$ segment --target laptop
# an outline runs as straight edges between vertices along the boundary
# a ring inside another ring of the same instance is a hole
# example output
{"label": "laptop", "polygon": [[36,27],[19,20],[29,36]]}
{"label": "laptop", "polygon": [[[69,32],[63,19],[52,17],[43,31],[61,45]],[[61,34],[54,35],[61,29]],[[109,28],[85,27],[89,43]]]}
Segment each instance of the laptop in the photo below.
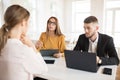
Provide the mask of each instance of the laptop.
{"label": "laptop", "polygon": [[64,52],[65,54],[66,66],[69,68],[77,69],[91,72],[97,72],[98,68],[98,65],[96,63],[96,53],[82,52],[78,51],[66,50]]}
{"label": "laptop", "polygon": [[40,50],[41,55],[44,57],[44,56],[48,56],[52,57],[54,55],[52,54],[59,53],[59,50],[57,49],[46,49],[44,50]]}

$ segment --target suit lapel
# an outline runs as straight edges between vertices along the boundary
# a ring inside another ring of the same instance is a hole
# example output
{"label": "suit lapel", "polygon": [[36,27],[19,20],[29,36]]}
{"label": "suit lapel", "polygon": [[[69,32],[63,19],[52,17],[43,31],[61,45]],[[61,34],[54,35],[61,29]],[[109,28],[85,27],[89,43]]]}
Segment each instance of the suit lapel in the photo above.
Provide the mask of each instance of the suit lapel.
{"label": "suit lapel", "polygon": [[89,41],[87,37],[86,39],[85,43],[86,41],[85,46],[85,51],[89,52],[88,51],[89,47]]}

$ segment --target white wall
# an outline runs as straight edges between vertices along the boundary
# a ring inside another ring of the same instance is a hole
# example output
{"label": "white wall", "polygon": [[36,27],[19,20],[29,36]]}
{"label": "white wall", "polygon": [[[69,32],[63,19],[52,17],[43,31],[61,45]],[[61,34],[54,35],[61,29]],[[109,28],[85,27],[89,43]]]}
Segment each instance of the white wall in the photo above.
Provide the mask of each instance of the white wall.
{"label": "white wall", "polygon": [[3,23],[3,16],[2,18],[3,14],[3,10],[2,3],[0,0],[0,27]]}
{"label": "white wall", "polygon": [[91,0],[91,15],[93,15],[97,17],[99,21],[100,31],[101,32],[103,32],[104,22],[104,18],[105,10],[104,5],[105,7],[105,0]]}
{"label": "white wall", "polygon": [[71,29],[72,25],[72,5],[71,7],[72,3],[72,0],[65,0],[64,14],[65,15],[64,20],[65,18],[65,25],[64,30],[65,28],[65,33],[71,33],[72,29],[71,31],[72,27]]}

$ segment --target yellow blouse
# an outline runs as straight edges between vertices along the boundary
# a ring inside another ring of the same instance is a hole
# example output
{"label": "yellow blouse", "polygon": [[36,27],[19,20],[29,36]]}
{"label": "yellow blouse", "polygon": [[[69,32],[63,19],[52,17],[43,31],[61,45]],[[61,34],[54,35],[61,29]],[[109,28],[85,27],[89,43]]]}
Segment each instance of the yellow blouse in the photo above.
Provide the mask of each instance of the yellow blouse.
{"label": "yellow blouse", "polygon": [[47,38],[46,32],[43,32],[40,37],[39,40],[42,41],[43,45],[41,49],[59,49],[60,53],[63,53],[66,48],[65,45],[65,41],[64,37],[65,39],[64,35],[58,36],[48,36]]}

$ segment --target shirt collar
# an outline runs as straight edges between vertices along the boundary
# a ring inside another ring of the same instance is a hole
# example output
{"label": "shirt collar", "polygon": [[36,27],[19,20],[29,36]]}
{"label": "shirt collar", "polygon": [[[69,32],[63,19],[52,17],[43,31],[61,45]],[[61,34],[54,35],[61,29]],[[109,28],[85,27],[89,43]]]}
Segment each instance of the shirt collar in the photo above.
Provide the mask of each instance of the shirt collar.
{"label": "shirt collar", "polygon": [[92,43],[97,43],[98,41],[99,35],[98,33],[96,40],[94,42],[89,39],[89,42]]}

